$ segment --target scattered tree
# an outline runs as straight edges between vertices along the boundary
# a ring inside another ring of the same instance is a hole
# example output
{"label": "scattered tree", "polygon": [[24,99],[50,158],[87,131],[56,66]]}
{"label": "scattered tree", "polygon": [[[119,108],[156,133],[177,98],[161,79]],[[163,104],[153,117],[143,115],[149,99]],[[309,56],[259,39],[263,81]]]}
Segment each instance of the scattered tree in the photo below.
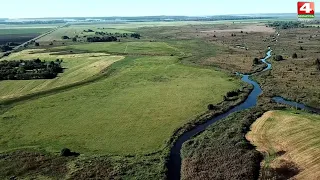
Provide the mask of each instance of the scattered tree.
{"label": "scattered tree", "polygon": [[64,40],[69,39],[71,39],[67,36],[62,36],[61,38]]}
{"label": "scattered tree", "polygon": [[35,42],[35,46],[40,46],[39,42]]}
{"label": "scattered tree", "polygon": [[253,63],[254,64],[260,64],[260,62],[258,58],[254,58]]}
{"label": "scattered tree", "polygon": [[284,59],[282,55],[281,55],[276,55],[274,59],[277,61],[285,60]]}
{"label": "scattered tree", "polygon": [[295,52],[292,56],[293,60],[294,59],[298,58],[298,56]]}

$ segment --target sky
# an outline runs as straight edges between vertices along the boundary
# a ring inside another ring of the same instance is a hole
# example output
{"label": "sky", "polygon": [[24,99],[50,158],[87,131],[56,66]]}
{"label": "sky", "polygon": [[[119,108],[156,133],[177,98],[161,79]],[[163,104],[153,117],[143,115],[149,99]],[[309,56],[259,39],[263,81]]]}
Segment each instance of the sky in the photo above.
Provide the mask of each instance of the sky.
{"label": "sky", "polygon": [[[0,18],[27,18],[50,17],[95,17],[118,16],[143,16],[166,15],[204,16],[211,15],[242,14],[273,13],[296,13],[297,9],[297,0],[111,0],[113,1],[107,0],[4,0],[0,3],[1,9],[0,14]],[[320,7],[320,1],[316,0],[315,5],[316,12],[319,12],[316,7]]]}

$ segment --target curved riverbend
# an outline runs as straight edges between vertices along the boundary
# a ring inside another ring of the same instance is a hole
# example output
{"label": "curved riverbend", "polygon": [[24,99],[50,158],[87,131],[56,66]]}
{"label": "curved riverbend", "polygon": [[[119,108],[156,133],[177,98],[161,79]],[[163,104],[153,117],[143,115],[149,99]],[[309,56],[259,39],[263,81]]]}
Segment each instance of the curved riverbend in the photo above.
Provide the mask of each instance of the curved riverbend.
{"label": "curved riverbend", "polygon": [[[242,76],[241,80],[252,85],[254,87],[253,89],[245,101],[239,105],[220,115],[215,117],[212,119],[203,124],[197,126],[193,129],[185,133],[178,138],[171,149],[170,154],[170,156],[168,164],[168,179],[171,180],[179,180],[180,178],[181,164],[181,158],[180,153],[183,143],[190,139],[196,135],[202,132],[209,126],[219,120],[225,118],[232,113],[240,111],[256,106],[259,95],[261,95],[262,91],[262,90],[258,83],[250,79],[250,75],[244,75],[237,73],[238,74]],[[267,62],[267,59],[271,57],[271,54],[272,50],[271,50],[267,52],[267,56],[261,61],[268,65],[267,66],[262,72],[265,71],[269,70],[273,67],[272,66],[271,64]]]}

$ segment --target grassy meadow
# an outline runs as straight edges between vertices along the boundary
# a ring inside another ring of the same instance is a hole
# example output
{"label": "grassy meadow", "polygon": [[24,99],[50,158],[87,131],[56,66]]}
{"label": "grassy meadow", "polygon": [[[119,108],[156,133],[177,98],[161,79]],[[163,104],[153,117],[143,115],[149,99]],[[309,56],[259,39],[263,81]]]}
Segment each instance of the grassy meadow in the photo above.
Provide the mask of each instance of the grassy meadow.
{"label": "grassy meadow", "polygon": [[2,60],[18,60],[22,59],[26,60],[35,59],[40,58],[38,59],[49,61],[54,61],[57,59],[63,59],[62,67],[65,68],[64,72],[58,75],[58,77],[54,79],[48,79],[26,80],[12,80],[0,81],[0,100],[17,97],[41,91],[48,90],[54,88],[60,87],[82,81],[87,79],[93,76],[98,74],[104,69],[113,63],[124,58],[125,57],[119,56],[110,56],[104,53],[92,53],[80,54],[58,55],[52,55],[48,53],[41,53],[41,50],[26,50],[13,54]]}
{"label": "grassy meadow", "polygon": [[0,116],[1,122],[0,132],[4,135],[1,140],[1,151],[26,146],[33,146],[40,147],[55,151],[67,146],[78,152],[84,153],[129,154],[142,154],[157,151],[163,148],[175,129],[181,126],[196,115],[205,111],[207,104],[212,103],[217,103],[223,100],[223,95],[228,91],[238,88],[240,82],[232,80],[230,82],[225,74],[209,69],[185,66],[178,63],[177,57],[165,56],[157,56],[153,57],[132,57],[118,62],[111,66],[117,70],[109,78],[65,92],[29,101],[15,106]]}
{"label": "grassy meadow", "polygon": [[[252,124],[251,131],[247,134],[247,138],[256,146],[258,150],[266,154],[264,164],[263,173],[262,171],[263,178],[269,178],[278,176],[280,178],[309,179],[319,179],[320,175],[319,171],[320,167],[320,136],[319,138],[320,130],[319,131],[320,123],[320,116],[298,111],[270,111],[265,113],[262,117]],[[286,177],[288,174],[292,176]],[[282,172],[289,172],[285,174]]]}
{"label": "grassy meadow", "polygon": [[70,51],[97,52],[101,52],[117,54],[146,55],[168,55],[175,54],[179,53],[179,51],[173,47],[169,46],[167,43],[163,42],[115,42],[105,43],[101,42],[103,43],[91,43],[75,45],[63,46],[51,49],[53,50],[51,51]]}

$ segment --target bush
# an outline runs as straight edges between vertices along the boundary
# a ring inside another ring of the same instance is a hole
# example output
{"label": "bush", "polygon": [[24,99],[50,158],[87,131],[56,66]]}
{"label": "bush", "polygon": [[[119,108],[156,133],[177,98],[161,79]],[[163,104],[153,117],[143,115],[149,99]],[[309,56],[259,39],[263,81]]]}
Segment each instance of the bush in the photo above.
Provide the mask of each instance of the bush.
{"label": "bush", "polygon": [[258,58],[254,58],[253,63],[254,64],[260,64],[260,62]]}
{"label": "bush", "polygon": [[62,36],[62,39],[66,40],[64,39],[71,39],[67,36]]}
{"label": "bush", "polygon": [[37,42],[35,42],[35,46],[39,46],[41,45]]}
{"label": "bush", "polygon": [[292,56],[292,58],[296,59],[298,56],[295,52]]}
{"label": "bush", "polygon": [[299,49],[302,50],[303,50],[303,47],[301,45]]}
{"label": "bush", "polygon": [[208,110],[216,110],[216,106],[212,105],[214,104],[209,104],[208,106]]}
{"label": "bush", "polygon": [[230,91],[228,92],[227,93],[227,97],[232,97],[237,96],[240,94],[236,91]]}
{"label": "bush", "polygon": [[60,155],[65,157],[74,156],[78,156],[81,154],[74,152],[73,153],[70,149],[66,148],[63,148],[60,153]]}
{"label": "bush", "polygon": [[281,55],[276,55],[274,59],[277,61],[285,60],[284,59],[282,55]]}

